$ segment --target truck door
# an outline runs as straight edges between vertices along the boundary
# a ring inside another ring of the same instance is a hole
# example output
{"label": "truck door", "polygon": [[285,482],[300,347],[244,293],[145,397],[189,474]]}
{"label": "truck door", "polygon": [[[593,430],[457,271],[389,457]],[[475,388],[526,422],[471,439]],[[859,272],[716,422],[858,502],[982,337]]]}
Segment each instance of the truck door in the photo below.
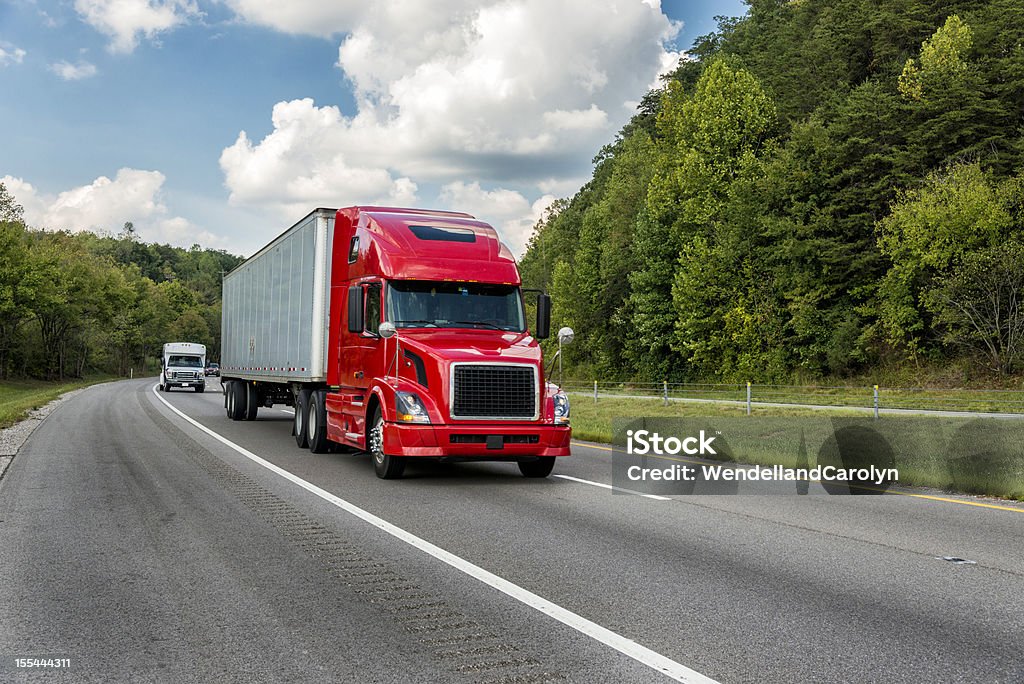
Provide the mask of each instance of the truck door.
{"label": "truck door", "polygon": [[380,282],[370,282],[361,286],[363,290],[363,328],[361,332],[346,334],[345,338],[348,343],[339,349],[340,377],[343,385],[366,390],[376,373],[376,369],[380,362],[378,355],[381,348],[378,333],[382,313],[381,300],[382,286]]}

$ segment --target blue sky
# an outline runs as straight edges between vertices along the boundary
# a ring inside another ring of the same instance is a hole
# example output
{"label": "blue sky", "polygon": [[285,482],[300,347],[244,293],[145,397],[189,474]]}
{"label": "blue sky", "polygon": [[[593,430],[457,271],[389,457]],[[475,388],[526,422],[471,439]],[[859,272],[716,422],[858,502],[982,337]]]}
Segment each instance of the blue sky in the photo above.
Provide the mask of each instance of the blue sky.
{"label": "blue sky", "polygon": [[494,224],[516,252],[521,250],[531,226],[552,198],[571,195],[587,178],[594,153],[614,136],[665,63],[715,26],[713,15],[740,15],[745,9],[740,0],[650,3],[639,0],[465,0],[342,2],[255,0],[0,0],[0,128],[4,133],[0,177],[25,207],[30,224],[50,228],[117,230],[128,219],[135,223],[142,238],[187,246],[194,242],[248,255],[311,208],[356,203],[391,203],[467,210]]}

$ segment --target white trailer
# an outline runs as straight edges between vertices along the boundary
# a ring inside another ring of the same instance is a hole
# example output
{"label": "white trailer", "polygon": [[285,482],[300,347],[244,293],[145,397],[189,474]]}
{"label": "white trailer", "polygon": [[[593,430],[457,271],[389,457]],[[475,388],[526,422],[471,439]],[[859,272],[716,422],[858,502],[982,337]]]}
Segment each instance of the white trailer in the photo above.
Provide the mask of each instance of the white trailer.
{"label": "white trailer", "polygon": [[206,346],[202,344],[185,342],[164,343],[161,361],[161,369],[159,387],[160,391],[169,391],[173,387],[193,388],[195,392],[202,393],[205,389]]}

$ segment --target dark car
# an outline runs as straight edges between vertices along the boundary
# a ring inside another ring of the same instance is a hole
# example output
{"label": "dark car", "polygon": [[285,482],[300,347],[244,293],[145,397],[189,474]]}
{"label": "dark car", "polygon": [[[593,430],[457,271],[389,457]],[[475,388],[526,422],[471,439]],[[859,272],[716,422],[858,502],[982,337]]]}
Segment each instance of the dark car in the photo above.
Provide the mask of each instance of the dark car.
{"label": "dark car", "polygon": [[220,376],[220,371],[219,364],[211,362],[207,364],[204,373],[207,376]]}

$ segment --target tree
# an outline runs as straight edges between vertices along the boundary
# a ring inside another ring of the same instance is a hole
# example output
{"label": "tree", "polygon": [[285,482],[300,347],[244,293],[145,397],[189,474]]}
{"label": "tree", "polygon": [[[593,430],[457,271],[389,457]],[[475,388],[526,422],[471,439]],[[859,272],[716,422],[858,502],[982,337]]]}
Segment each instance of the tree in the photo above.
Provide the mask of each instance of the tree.
{"label": "tree", "polygon": [[939,280],[934,288],[927,293],[925,303],[935,314],[935,323],[945,342],[964,349],[985,360],[989,369],[1000,374],[1010,373],[1024,361],[1024,244],[1016,241],[995,247],[990,247],[980,252],[966,254],[960,267],[949,275]]}
{"label": "tree", "polygon": [[[1020,207],[1024,204],[1024,182],[1021,177],[998,182],[977,163],[952,166],[944,171],[930,174],[922,188],[900,191],[891,213],[877,225],[879,249],[892,260],[892,266],[881,282],[881,321],[890,342],[906,349],[913,359],[930,341],[927,336],[933,328],[932,316],[939,315],[946,324],[960,329],[947,307],[964,308],[963,295],[978,291],[969,284],[978,281],[978,269],[1007,244],[1019,239],[1022,234]],[[976,254],[989,254],[978,262]]]}
{"label": "tree", "polygon": [[23,224],[23,218],[24,210],[22,206],[16,202],[15,198],[9,192],[4,184],[0,181],[0,222],[15,223]]}

